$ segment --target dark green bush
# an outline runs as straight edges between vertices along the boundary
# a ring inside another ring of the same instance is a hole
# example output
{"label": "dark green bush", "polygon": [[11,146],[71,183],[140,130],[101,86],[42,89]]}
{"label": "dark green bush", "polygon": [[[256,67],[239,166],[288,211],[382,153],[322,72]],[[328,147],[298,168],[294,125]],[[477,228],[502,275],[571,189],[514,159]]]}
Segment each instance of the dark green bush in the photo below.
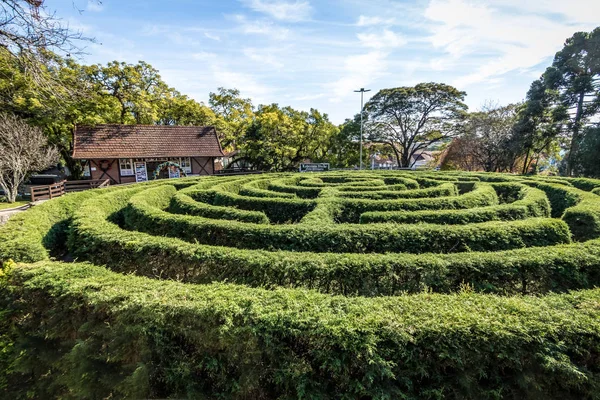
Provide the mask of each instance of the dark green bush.
{"label": "dark green bush", "polygon": [[491,185],[477,183],[474,187],[472,191],[462,195],[436,198],[418,199],[375,200],[361,199],[344,199],[343,203],[343,209],[340,215],[340,222],[346,222],[355,223],[360,221],[360,215],[366,212],[373,211],[407,211],[430,210],[459,209],[467,209],[471,208],[489,206],[498,204],[498,196]]}
{"label": "dark green bush", "polygon": [[[544,192],[540,190],[517,185],[520,194],[510,194],[521,198],[509,204],[503,204],[495,206],[454,210],[440,210],[369,212],[363,213],[360,218],[361,224],[390,222],[397,223],[425,223],[448,224],[465,224],[492,221],[524,219],[534,217],[550,217],[550,204]],[[507,186],[502,186],[502,190],[506,190]],[[508,196],[505,192],[502,196]]]}
{"label": "dark green bush", "polygon": [[217,191],[214,196],[213,204],[219,206],[235,207],[246,210],[264,212],[271,222],[279,224],[293,222],[297,222],[315,207],[315,202],[311,200],[295,199],[273,198],[246,197],[223,191]]}
{"label": "dark green bush", "polygon": [[341,191],[338,196],[343,198],[370,199],[407,199],[428,198],[432,198],[446,196],[454,196],[458,195],[457,187],[452,183],[447,183],[438,186],[424,189],[402,190],[374,190],[372,189],[368,191]]}
{"label": "dark green bush", "polygon": [[1,303],[13,323],[2,322],[14,345],[8,351],[15,361],[4,398],[306,398],[494,398],[553,398],[568,399],[597,398],[600,386],[600,371],[596,362],[600,355],[599,290],[549,296],[504,298],[466,293],[455,295],[424,294],[377,299],[333,297],[300,290],[269,291],[222,284],[199,286],[120,275],[94,265],[48,263],[15,268],[1,287]]}
{"label": "dark green bush", "polygon": [[[574,188],[570,179],[508,176],[503,183],[498,174],[364,172],[332,173],[170,180],[66,196],[30,210],[0,229],[0,256],[31,261],[62,253],[66,233],[71,257],[108,266],[114,273],[93,265],[52,263],[13,267],[8,262],[0,274],[0,398],[322,398],[528,398],[595,399],[600,391],[599,290],[572,292],[600,286],[599,196]],[[473,207],[495,208],[514,207],[506,217],[548,215],[548,200],[538,189],[521,187],[521,182],[538,187],[551,198],[554,215],[565,220],[532,219],[448,227],[426,224],[399,227],[392,224],[342,225],[338,222],[360,216],[359,207],[349,215],[345,203],[357,202],[385,209],[395,202],[408,214],[448,215],[479,211]],[[341,199],[338,193],[417,189],[416,178],[433,191],[447,184],[461,188],[462,196],[372,201]],[[276,222],[300,222],[296,224],[269,226],[260,208],[287,215]],[[328,176],[331,183],[302,188],[298,182]],[[176,202],[183,208],[177,210],[221,219],[169,214]],[[204,241],[254,249],[207,245],[194,241],[198,235]],[[236,221],[255,214],[262,224]],[[281,198],[272,192],[296,194],[301,199]],[[567,244],[570,234],[566,222],[577,240],[593,240]],[[219,195],[230,201],[227,205],[219,204]],[[416,253],[393,253],[405,248]],[[470,293],[493,293],[513,298]],[[296,251],[314,248],[319,252]]]}
{"label": "dark green bush", "polygon": [[[508,293],[522,292],[542,293],[549,290],[562,291],[572,288],[594,287],[600,280],[600,247],[595,243],[525,249],[487,253],[423,254],[416,255],[406,254],[351,254],[276,252],[198,245],[171,238],[152,236],[140,232],[126,231],[107,221],[106,217],[114,212],[116,202],[99,199],[85,203],[74,217],[72,235],[70,241],[72,254],[98,264],[105,264],[117,271],[128,273],[132,272],[153,277],[179,279],[190,282],[205,283],[225,279],[231,282],[267,287],[280,286],[298,286],[312,288],[325,292],[373,296],[398,294],[404,292],[417,292],[427,288],[442,292],[456,291],[462,284],[468,283],[477,291]],[[117,198],[122,207],[135,192]]]}
{"label": "dark green bush", "polygon": [[579,189],[586,191],[591,191],[597,188],[600,188],[600,179],[582,178],[574,178],[568,180],[572,185]]}
{"label": "dark green bush", "polygon": [[215,219],[234,220],[244,222],[248,222],[262,224],[269,224],[269,220],[263,212],[242,210],[229,207],[221,207],[196,201],[189,196],[183,193],[178,193],[173,196],[170,204],[169,211],[174,213],[198,216]]}
{"label": "dark green bush", "polygon": [[366,253],[375,252],[403,252],[420,253],[429,252],[490,251],[535,246],[545,246],[570,242],[570,233],[565,223],[558,220],[542,219],[508,222],[493,222],[463,226],[424,225],[395,225],[391,224],[369,225],[291,225],[271,226],[214,220],[197,217],[170,214],[161,210],[161,202],[175,194],[173,187],[164,186],[147,190],[132,198],[124,212],[124,220],[127,227],[149,233],[179,238],[189,241],[218,246],[225,246],[249,249],[261,249],[297,251]]}

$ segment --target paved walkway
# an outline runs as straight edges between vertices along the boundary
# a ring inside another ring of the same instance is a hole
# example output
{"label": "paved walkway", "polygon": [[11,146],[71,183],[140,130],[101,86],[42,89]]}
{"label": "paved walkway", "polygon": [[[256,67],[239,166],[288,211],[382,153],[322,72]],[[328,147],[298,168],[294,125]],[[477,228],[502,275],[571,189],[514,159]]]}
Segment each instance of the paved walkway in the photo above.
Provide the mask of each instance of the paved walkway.
{"label": "paved walkway", "polygon": [[15,214],[26,210],[31,207],[31,204],[27,204],[22,206],[14,208],[0,210],[0,225],[1,225],[7,222],[10,217],[11,216]]}

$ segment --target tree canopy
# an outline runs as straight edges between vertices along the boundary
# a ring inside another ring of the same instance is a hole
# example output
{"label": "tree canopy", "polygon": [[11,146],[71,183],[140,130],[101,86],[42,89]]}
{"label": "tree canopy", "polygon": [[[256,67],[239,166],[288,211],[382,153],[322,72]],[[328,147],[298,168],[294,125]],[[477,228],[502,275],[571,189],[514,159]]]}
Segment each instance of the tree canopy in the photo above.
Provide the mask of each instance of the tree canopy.
{"label": "tree canopy", "polygon": [[367,136],[370,140],[388,144],[395,152],[400,167],[411,167],[411,158],[416,153],[422,151],[431,145],[456,136],[460,133],[461,122],[464,118],[467,107],[463,101],[466,93],[446,84],[438,83],[421,83],[413,87],[402,87],[381,90],[369,100],[365,106],[365,113],[368,121]]}

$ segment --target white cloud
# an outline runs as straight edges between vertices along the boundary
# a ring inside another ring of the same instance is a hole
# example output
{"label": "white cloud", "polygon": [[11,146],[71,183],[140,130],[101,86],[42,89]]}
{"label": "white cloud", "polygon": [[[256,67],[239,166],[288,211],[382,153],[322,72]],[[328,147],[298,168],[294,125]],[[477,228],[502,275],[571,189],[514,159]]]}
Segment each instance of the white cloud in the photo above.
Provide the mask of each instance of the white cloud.
{"label": "white cloud", "polygon": [[251,34],[264,35],[276,40],[282,40],[288,37],[289,30],[274,24],[272,22],[264,20],[250,20],[242,15],[234,15],[233,20],[238,23],[239,30],[246,34]]}
{"label": "white cloud", "polygon": [[319,99],[325,97],[325,93],[317,93],[319,94],[310,95],[306,95],[294,97],[293,100],[298,101],[307,101]]}
{"label": "white cloud", "polygon": [[400,35],[397,34],[392,31],[386,29],[379,33],[362,33],[357,35],[358,38],[362,46],[378,49],[389,48],[394,48],[402,46],[407,43],[406,39]]}
{"label": "white cloud", "polygon": [[274,67],[278,69],[284,66],[283,62],[274,55],[275,50],[270,49],[245,48],[243,51],[244,55],[250,59],[262,65],[266,65]]}
{"label": "white cloud", "polygon": [[[556,9],[541,7],[537,0],[534,9],[527,1],[507,0],[473,1],[463,0],[431,0],[424,13],[425,17],[434,23],[431,29],[432,34],[428,39],[433,46],[441,49],[448,54],[447,63],[456,63],[458,59],[472,67],[472,72],[455,79],[453,84],[461,88],[496,77],[511,71],[518,71],[532,68],[553,56],[562,46],[564,40],[578,30],[592,29],[592,25],[568,22],[559,22],[542,13],[550,11],[568,13],[574,17],[573,12],[556,0],[542,0]],[[437,59],[436,66],[444,65],[444,61]]]}
{"label": "white cloud", "polygon": [[219,41],[222,39],[219,36],[208,32],[205,32],[204,35],[206,38],[217,41]]}
{"label": "white cloud", "polygon": [[103,11],[103,6],[100,2],[91,0],[89,0],[87,4],[86,10],[92,12],[99,12]]}
{"label": "white cloud", "polygon": [[330,99],[331,102],[339,102],[353,95],[353,91],[361,87],[366,87],[386,73],[388,67],[387,58],[388,54],[379,50],[375,50],[365,54],[349,56],[344,60],[344,70],[339,79],[325,86],[333,95]]}
{"label": "white cloud", "polygon": [[192,53],[190,57],[196,60],[202,60],[206,61],[207,60],[214,61],[218,56],[217,54],[209,52],[206,52],[202,51],[203,52]]}
{"label": "white cloud", "polygon": [[213,64],[212,69],[215,85],[217,87],[237,88],[242,93],[243,97],[250,97],[253,101],[254,104],[261,104],[273,101],[272,89],[256,80],[254,76],[250,74],[228,70],[219,65]]}
{"label": "white cloud", "polygon": [[309,19],[312,12],[312,8],[309,2],[297,0],[292,2],[277,0],[242,0],[242,2],[254,11],[266,14],[277,20],[293,22],[297,22]]}
{"label": "white cloud", "polygon": [[396,22],[394,18],[390,18],[388,19],[375,16],[376,17],[372,17],[361,15],[360,15],[358,20],[356,24],[356,26],[364,27],[367,26],[373,26],[392,25]]}

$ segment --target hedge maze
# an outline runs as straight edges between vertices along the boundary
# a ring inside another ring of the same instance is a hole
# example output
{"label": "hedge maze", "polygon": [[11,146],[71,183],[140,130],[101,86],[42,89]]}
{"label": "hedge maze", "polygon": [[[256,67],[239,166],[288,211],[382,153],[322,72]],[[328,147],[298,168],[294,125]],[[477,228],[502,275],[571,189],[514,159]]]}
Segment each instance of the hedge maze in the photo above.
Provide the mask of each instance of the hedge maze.
{"label": "hedge maze", "polygon": [[493,174],[358,171],[305,174],[272,174],[166,180],[71,194],[45,203],[12,218],[0,231],[1,286],[0,387],[5,398],[158,398],[320,399],[521,398],[600,399],[600,180],[533,177]]}

